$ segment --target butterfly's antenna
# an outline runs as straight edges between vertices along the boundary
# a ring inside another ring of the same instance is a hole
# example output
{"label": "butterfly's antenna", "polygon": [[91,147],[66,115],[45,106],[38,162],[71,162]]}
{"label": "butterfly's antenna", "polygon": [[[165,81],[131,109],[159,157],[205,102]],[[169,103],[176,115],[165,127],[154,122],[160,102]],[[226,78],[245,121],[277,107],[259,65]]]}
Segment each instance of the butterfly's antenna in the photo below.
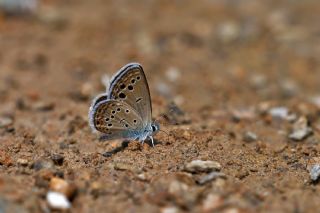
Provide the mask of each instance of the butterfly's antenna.
{"label": "butterfly's antenna", "polygon": [[166,131],[158,129],[160,130],[158,131],[164,132],[167,136],[168,140],[170,135],[170,133],[169,135]]}

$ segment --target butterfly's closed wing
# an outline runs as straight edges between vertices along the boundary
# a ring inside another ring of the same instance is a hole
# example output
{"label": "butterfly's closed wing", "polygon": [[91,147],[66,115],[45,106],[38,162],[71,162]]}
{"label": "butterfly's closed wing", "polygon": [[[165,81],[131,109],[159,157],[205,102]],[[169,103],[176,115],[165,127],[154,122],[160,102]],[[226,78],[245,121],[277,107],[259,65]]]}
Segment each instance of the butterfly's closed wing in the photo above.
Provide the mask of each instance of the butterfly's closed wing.
{"label": "butterfly's closed wing", "polygon": [[101,132],[105,134],[104,137],[105,139],[128,138],[133,138],[137,132],[143,128],[143,123],[140,117],[136,111],[130,106],[124,102],[119,101],[115,100],[104,100],[97,103],[91,111],[90,119],[94,129]]}
{"label": "butterfly's closed wing", "polygon": [[151,123],[151,116],[152,112],[150,95],[147,81],[141,65],[137,63],[132,63],[125,66],[115,75],[111,81],[110,86],[108,97],[111,99],[119,100],[125,102],[137,111],[142,120],[144,127]]}

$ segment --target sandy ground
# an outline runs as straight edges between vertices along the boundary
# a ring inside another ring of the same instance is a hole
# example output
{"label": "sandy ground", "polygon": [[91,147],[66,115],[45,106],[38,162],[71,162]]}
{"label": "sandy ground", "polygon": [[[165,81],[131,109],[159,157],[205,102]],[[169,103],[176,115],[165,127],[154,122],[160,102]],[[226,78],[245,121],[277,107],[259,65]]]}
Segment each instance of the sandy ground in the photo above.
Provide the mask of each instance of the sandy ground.
{"label": "sandy ground", "polygon": [[[200,0],[129,1],[81,0],[55,1],[45,0],[31,17],[0,14],[0,212],[42,212],[59,211],[47,202],[48,192],[57,191],[65,195],[70,203],[69,212],[160,212],[164,213],[187,212],[312,212],[319,208],[319,185],[317,180],[311,180],[310,172],[320,161],[318,157],[320,149],[320,29],[319,24],[320,4],[317,0],[299,1],[218,1]],[[108,78],[124,65],[133,61],[142,63],[148,79],[153,103],[153,117],[161,123],[161,128],[169,134],[160,132],[155,137],[157,145],[153,148],[147,143],[115,141],[104,142],[99,140],[99,135],[92,133],[88,124],[87,114],[92,98],[105,90],[101,78]],[[187,169],[189,163],[194,160],[201,160],[215,166],[208,168],[202,163],[199,168]]]}

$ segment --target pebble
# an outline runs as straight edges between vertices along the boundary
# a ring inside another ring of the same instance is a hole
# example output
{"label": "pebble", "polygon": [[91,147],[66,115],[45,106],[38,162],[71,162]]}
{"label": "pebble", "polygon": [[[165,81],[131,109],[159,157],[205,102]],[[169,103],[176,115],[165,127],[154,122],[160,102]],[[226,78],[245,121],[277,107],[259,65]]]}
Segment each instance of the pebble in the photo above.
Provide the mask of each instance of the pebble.
{"label": "pebble", "polygon": [[313,165],[310,171],[310,176],[312,181],[315,181],[319,178],[320,174],[320,164],[315,164],[317,165]]}
{"label": "pebble", "polygon": [[277,118],[289,121],[293,121],[296,120],[297,117],[296,114],[292,113],[290,113],[289,109],[285,107],[274,107],[269,110],[269,114],[274,118]]}
{"label": "pebble", "polygon": [[121,162],[114,162],[113,167],[115,170],[130,170],[132,169],[132,165],[127,163]]}
{"label": "pebble", "polygon": [[199,160],[195,160],[185,165],[185,170],[188,172],[194,173],[201,172],[207,172],[216,171],[220,171],[221,167],[220,163],[219,163],[215,161],[207,161]]}
{"label": "pebble", "polygon": [[204,199],[202,208],[204,212],[211,212],[215,210],[216,210],[223,205],[223,198],[220,196],[216,194],[211,194],[207,194],[209,195]]}
{"label": "pebble", "polygon": [[212,172],[208,174],[201,177],[200,178],[197,182],[198,184],[202,185],[207,183],[218,178],[226,178],[226,175],[224,173],[213,171],[215,172]]}
{"label": "pebble", "polygon": [[243,141],[247,142],[250,143],[248,142],[253,142],[257,140],[258,138],[256,134],[250,131],[248,131],[244,133],[243,137]]}
{"label": "pebble", "polygon": [[57,165],[61,166],[63,164],[64,158],[62,155],[58,154],[53,154],[51,157],[51,159],[55,165]]}
{"label": "pebble", "polygon": [[94,88],[92,84],[88,82],[84,83],[83,83],[80,90],[81,95],[86,99],[93,95],[94,93]]}
{"label": "pebble", "polygon": [[227,43],[232,42],[236,40],[240,37],[241,30],[240,25],[232,21],[227,21],[220,26],[218,30],[218,36],[219,40],[225,43]]}
{"label": "pebble", "polygon": [[74,196],[76,191],[76,187],[72,184],[69,183],[63,179],[55,177],[52,177],[50,181],[50,190],[53,191],[61,193],[66,196],[66,197],[70,199]]}
{"label": "pebble", "polygon": [[39,111],[49,111],[53,110],[55,106],[54,103],[50,102],[45,102],[41,101],[36,103],[35,103],[33,107],[34,110]]}
{"label": "pebble", "polygon": [[32,166],[32,168],[36,170],[37,171],[41,170],[42,169],[53,169],[54,166],[52,162],[50,161],[42,160],[44,161],[40,160],[37,160],[39,161],[34,162]]}
{"label": "pebble", "polygon": [[288,117],[289,113],[289,112],[288,108],[284,107],[274,107],[270,109],[269,112],[269,113],[272,117],[284,119]]}
{"label": "pebble", "polygon": [[162,209],[161,208],[161,213],[178,213],[179,211],[180,210],[176,207],[166,207]]}
{"label": "pebble", "polygon": [[17,161],[18,164],[25,167],[28,166],[29,162],[27,159],[25,159],[19,158]]}
{"label": "pebble", "polygon": [[178,80],[181,75],[179,69],[178,69],[175,67],[170,67],[166,72],[166,77],[167,77],[169,81],[174,82]]}
{"label": "pebble", "polygon": [[176,180],[172,180],[169,185],[168,192],[170,196],[175,202],[175,203],[183,208],[189,209],[190,208],[193,206],[197,198],[197,194],[193,189],[192,191],[192,187],[188,185],[189,184]]}
{"label": "pebble", "polygon": [[12,123],[13,125],[13,119],[12,119],[8,117],[0,117],[0,128],[4,128],[10,126]]}
{"label": "pebble", "polygon": [[238,109],[234,109],[231,111],[232,117],[234,121],[248,120],[252,120],[256,118],[256,113],[254,109],[255,108],[249,107],[251,108]]}
{"label": "pebble", "polygon": [[64,194],[57,192],[48,191],[46,198],[48,203],[51,208],[55,209],[59,209],[63,210],[71,208],[71,204]]}
{"label": "pebble", "polygon": [[289,138],[296,141],[300,141],[306,138],[312,134],[313,132],[312,128],[308,125],[308,121],[307,121],[306,117],[301,117],[294,123],[293,130],[289,135]]}

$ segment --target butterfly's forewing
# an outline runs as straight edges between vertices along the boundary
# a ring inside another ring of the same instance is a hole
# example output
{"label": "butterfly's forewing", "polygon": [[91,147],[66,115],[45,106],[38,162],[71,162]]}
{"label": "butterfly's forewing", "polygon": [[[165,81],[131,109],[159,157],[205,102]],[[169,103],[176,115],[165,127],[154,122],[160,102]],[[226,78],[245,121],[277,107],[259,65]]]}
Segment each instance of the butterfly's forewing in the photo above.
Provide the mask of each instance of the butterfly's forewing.
{"label": "butterfly's forewing", "polygon": [[105,139],[128,138],[132,138],[137,131],[141,131],[143,127],[143,123],[138,113],[130,106],[124,102],[116,100],[104,100],[97,103],[91,111],[90,117],[92,125],[94,129],[105,134],[104,137]]}
{"label": "butterfly's forewing", "polygon": [[152,111],[151,106],[151,102],[149,89],[146,77],[140,64],[136,63],[132,63],[123,67],[113,78],[110,83],[110,87],[108,96],[111,99],[119,100],[126,103],[136,110],[140,116],[143,122],[144,126],[151,123],[151,117]]}

